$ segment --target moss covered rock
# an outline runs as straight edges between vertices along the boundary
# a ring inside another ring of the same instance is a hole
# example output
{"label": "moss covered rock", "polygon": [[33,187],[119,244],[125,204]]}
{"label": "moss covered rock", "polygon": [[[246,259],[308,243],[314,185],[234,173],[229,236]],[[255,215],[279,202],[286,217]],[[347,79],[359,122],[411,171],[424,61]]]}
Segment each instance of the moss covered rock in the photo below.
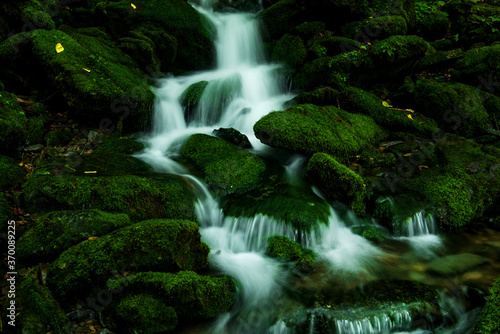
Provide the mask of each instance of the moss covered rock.
{"label": "moss covered rock", "polygon": [[351,156],[359,152],[368,144],[383,139],[386,135],[385,131],[375,124],[372,118],[363,115],[355,114],[330,106],[322,107],[306,104],[308,105],[296,105],[289,108],[285,111],[275,111],[261,118],[254,126],[254,131],[257,137],[264,143],[274,147],[310,155],[319,152],[329,153],[340,161],[345,161]]}
{"label": "moss covered rock", "polygon": [[416,26],[417,34],[427,40],[436,40],[445,37],[449,30],[450,26],[450,21],[447,13],[431,7],[433,5],[424,1],[419,1],[417,8],[417,17]]}
{"label": "moss covered rock", "polygon": [[21,185],[24,180],[25,175],[23,169],[11,158],[4,156],[0,155],[0,189],[5,190],[14,189],[18,189]]}
{"label": "moss covered rock", "polygon": [[112,152],[116,153],[131,154],[139,152],[145,148],[144,144],[129,138],[124,138],[108,137],[103,140],[102,144],[97,147],[94,151],[96,153],[108,153]]}
{"label": "moss covered rock", "polygon": [[181,103],[185,110],[185,118],[188,123],[193,117],[193,115],[200,101],[204,91],[208,84],[208,81],[200,81],[189,86],[183,94],[181,98]]}
{"label": "moss covered rock", "polygon": [[14,154],[19,146],[24,145],[27,128],[27,120],[24,113],[16,99],[16,96],[7,92],[0,92],[0,154]]}
{"label": "moss covered rock", "polygon": [[[343,103],[344,108],[366,114],[373,118],[375,122],[388,129],[395,131],[406,131],[423,135],[429,135],[438,129],[435,121],[426,117],[421,114],[415,114],[402,108],[397,109],[393,109],[387,104],[383,104],[383,100],[375,95],[355,87],[349,87],[341,97],[340,99]],[[412,118],[408,117],[409,114]]]}
{"label": "moss covered rock", "polygon": [[177,314],[173,308],[165,305],[166,304],[155,296],[147,294],[139,294],[135,295],[131,295],[121,299],[115,310],[115,321],[118,328],[127,333],[133,333],[147,329],[148,333],[162,333],[171,331],[177,326],[178,320]]}
{"label": "moss covered rock", "polygon": [[265,164],[262,159],[242,148],[219,138],[201,134],[196,134],[191,136],[181,150],[181,156],[191,160],[202,170],[205,177],[205,181],[211,186],[221,190],[228,194],[233,193],[244,193],[257,187],[261,184],[266,168]]}
{"label": "moss covered rock", "polygon": [[408,188],[423,195],[434,205],[436,214],[442,223],[454,227],[462,226],[483,214],[485,210],[493,204],[500,188],[496,167],[500,162],[499,158],[484,152],[478,144],[456,135],[446,134],[438,142],[438,148],[441,158],[440,165],[420,172],[407,183]]}
{"label": "moss covered rock", "polygon": [[368,31],[370,35],[376,35],[376,39],[383,39],[395,35],[405,35],[408,30],[407,24],[405,18],[399,15],[389,15],[387,16],[377,16],[364,20],[352,22],[342,27],[342,31],[345,36],[353,38],[354,37],[364,35]]}
{"label": "moss covered rock", "polygon": [[480,134],[484,131],[488,130],[492,128],[492,123],[486,109],[483,104],[484,98],[481,91],[474,87],[457,83],[444,83],[432,82],[428,80],[420,80],[416,83],[415,90],[415,102],[418,109],[423,114],[436,120],[440,126],[447,131],[452,131],[467,137]]}
{"label": "moss covered rock", "polygon": [[253,147],[252,146],[247,136],[243,134],[237,130],[233,128],[220,128],[214,130],[213,133],[216,137],[223,139],[228,142],[232,144],[236,145],[240,147],[249,149]]}
{"label": "moss covered rock", "polygon": [[304,248],[294,241],[285,236],[273,236],[268,238],[268,242],[266,252],[267,255],[273,257],[287,261],[294,262],[294,268],[302,272],[310,272],[315,265],[316,260],[315,255],[311,250]]}
{"label": "moss covered rock", "polygon": [[20,259],[32,262],[36,260],[40,260],[46,262],[53,260],[61,253],[70,247],[91,237],[99,237],[118,229],[132,224],[130,218],[124,214],[112,214],[103,212],[99,210],[81,210],[79,211],[64,211],[52,212],[43,216],[34,223],[22,236],[18,241],[17,253]]}
{"label": "moss covered rock", "polygon": [[43,334],[50,331],[58,333],[62,333],[70,329],[70,322],[61,307],[54,298],[48,288],[40,284],[39,280],[41,274],[38,266],[29,271],[23,278],[20,284],[18,293],[21,305],[19,314],[18,314],[23,331],[38,334]]}
{"label": "moss covered rock", "polygon": [[100,238],[86,241],[63,252],[59,258],[50,265],[47,281],[52,290],[60,296],[64,297],[87,293],[89,289],[104,285],[107,280],[112,277],[113,272],[126,271],[156,271],[175,272],[181,270],[192,270],[197,271],[207,267],[208,261],[209,246],[201,242],[197,224],[189,221],[175,220],[148,220],[126,227]]}
{"label": "moss covered rock", "polygon": [[258,16],[262,22],[264,29],[264,36],[266,39],[277,40],[281,38],[284,34],[288,32],[294,27],[304,21],[303,18],[305,8],[304,4],[296,0],[282,0],[277,2],[259,14]]}
{"label": "moss covered rock", "polygon": [[[113,36],[123,36],[132,30],[140,32],[155,42],[161,62],[167,64],[171,61],[172,52],[175,52],[173,64],[161,70],[171,69],[193,70],[211,67],[213,53],[212,32],[213,28],[206,19],[187,2],[180,0],[160,0],[156,1],[138,0],[134,2],[136,9],[131,6],[129,1],[102,2],[97,5],[94,11],[98,19],[102,20],[99,24],[104,24],[110,31]],[[166,33],[171,37],[160,36]],[[157,29],[149,29],[155,27]]]}
{"label": "moss covered rock", "polygon": [[490,288],[490,295],[486,303],[474,325],[473,330],[473,334],[483,334],[496,333],[500,332],[500,279],[497,279]]}
{"label": "moss covered rock", "polygon": [[[14,59],[20,64],[25,63],[25,58],[29,58],[36,63],[37,73],[42,73],[52,87],[62,92],[65,101],[70,108],[74,118],[87,122],[92,121],[101,122],[104,116],[115,122],[126,119],[124,126],[125,131],[137,131],[150,122],[150,110],[154,100],[154,96],[146,79],[129,56],[122,53],[103,32],[97,37],[83,34],[66,26],[65,32],[58,30],[49,31],[43,30],[36,30],[23,35],[27,42],[23,46],[23,50],[17,53]],[[12,47],[11,39],[18,37],[14,36],[0,45],[5,48]],[[64,46],[64,51],[57,53],[55,47],[59,43]],[[2,57],[8,57],[9,53],[4,53]]]}
{"label": "moss covered rock", "polygon": [[272,59],[277,62],[286,64],[292,68],[296,68],[302,65],[307,55],[307,51],[304,42],[301,37],[290,34],[286,34],[281,38],[280,38],[274,47],[272,55]]}
{"label": "moss covered rock", "polygon": [[371,55],[382,64],[408,62],[408,60],[416,60],[423,57],[424,55],[435,52],[434,48],[430,44],[420,37],[413,35],[396,35],[387,38],[377,43],[375,43],[371,51]]}
{"label": "moss covered rock", "polygon": [[356,214],[361,215],[365,214],[364,203],[364,199],[366,195],[366,191],[364,182],[362,178],[347,167],[343,165],[327,154],[321,153],[316,153],[309,161],[306,169],[307,177],[310,181],[320,189],[327,199],[331,201],[341,201],[347,204]]}
{"label": "moss covered rock", "polygon": [[185,183],[177,178],[165,176],[153,178],[148,178],[129,175],[96,177],[90,176],[78,176],[61,173],[52,175],[48,172],[43,172],[47,174],[33,174],[24,185],[26,205],[31,212],[46,212],[52,210],[60,210],[99,209],[103,211],[125,213],[134,221],[156,218],[171,218],[196,220],[193,205],[194,196]]}
{"label": "moss covered rock", "polygon": [[122,280],[127,280],[128,283],[124,291],[127,293],[139,292],[152,294],[166,305],[172,307],[179,318],[185,320],[189,319],[194,320],[211,319],[229,310],[232,305],[236,290],[235,282],[231,278],[226,276],[220,277],[211,277],[199,275],[192,271],[181,271],[177,273],[151,272],[143,272],[121,279],[108,281],[107,286],[110,290],[123,285]]}
{"label": "moss covered rock", "polygon": [[457,62],[456,72],[454,73],[459,80],[476,87],[476,86],[483,90],[500,95],[498,85],[497,83],[500,82],[500,44],[472,49],[466,52],[461,60]]}

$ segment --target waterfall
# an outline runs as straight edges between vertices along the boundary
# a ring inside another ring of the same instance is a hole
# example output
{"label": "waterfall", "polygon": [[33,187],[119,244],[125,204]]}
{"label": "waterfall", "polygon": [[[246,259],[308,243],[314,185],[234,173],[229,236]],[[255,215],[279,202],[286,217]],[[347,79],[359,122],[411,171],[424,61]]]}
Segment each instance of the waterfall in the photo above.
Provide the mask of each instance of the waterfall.
{"label": "waterfall", "polygon": [[424,235],[435,234],[435,224],[434,219],[432,215],[426,215],[425,211],[422,210],[406,220],[406,232],[409,237]]}

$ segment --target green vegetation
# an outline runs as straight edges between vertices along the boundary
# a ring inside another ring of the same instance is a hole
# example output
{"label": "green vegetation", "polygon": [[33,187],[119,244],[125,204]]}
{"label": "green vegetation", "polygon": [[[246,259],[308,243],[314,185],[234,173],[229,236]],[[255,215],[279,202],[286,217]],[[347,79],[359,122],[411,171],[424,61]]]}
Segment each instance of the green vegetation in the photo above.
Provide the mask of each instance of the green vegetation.
{"label": "green vegetation", "polygon": [[126,285],[124,292],[129,293],[139,292],[152,294],[166,305],[172,307],[177,315],[179,319],[211,319],[229,310],[233,303],[234,295],[236,291],[235,283],[231,278],[226,276],[220,277],[211,277],[199,275],[192,271],[181,271],[177,273],[151,272],[142,272],[120,279],[113,279],[108,281],[107,285],[108,289],[114,289]]}
{"label": "green vegetation", "polygon": [[26,261],[34,262],[38,260],[45,262],[55,259],[61,253],[70,247],[91,237],[99,237],[125,226],[132,224],[128,216],[124,214],[112,214],[103,212],[99,210],[81,210],[77,211],[60,211],[52,212],[43,216],[34,223],[29,230],[25,232],[19,240],[17,251],[19,258]]}
{"label": "green vegetation", "polygon": [[343,165],[327,154],[321,153],[316,153],[309,161],[306,169],[307,177],[310,181],[320,189],[326,198],[331,201],[337,200],[348,204],[355,214],[364,215],[365,211],[364,206],[364,199],[366,195],[366,186],[362,178],[347,167]]}
{"label": "green vegetation", "polygon": [[191,136],[181,150],[181,156],[192,161],[202,170],[205,177],[205,181],[211,186],[221,190],[226,193],[243,193],[258,187],[262,182],[266,168],[266,166],[263,160],[244,149],[219,138],[201,134],[196,134]]}
{"label": "green vegetation", "polygon": [[285,236],[272,236],[268,238],[268,243],[266,251],[266,255],[287,261],[294,262],[294,268],[302,272],[309,272],[313,270],[316,262],[316,255],[311,250],[304,248],[294,241]]}
{"label": "green vegetation", "polygon": [[102,144],[97,147],[94,151],[94,153],[116,153],[131,154],[139,152],[145,148],[144,144],[143,144],[132,139],[126,138],[107,137],[103,140]]}
{"label": "green vegetation", "polygon": [[47,212],[51,210],[77,210],[85,208],[101,210],[111,212],[125,213],[134,221],[157,218],[170,218],[195,220],[193,201],[194,197],[184,181],[168,176],[161,176],[153,178],[148,178],[129,175],[96,177],[90,176],[78,176],[61,173],[52,175],[48,172],[41,171],[30,176],[24,186],[26,205],[31,212]]}
{"label": "green vegetation", "polygon": [[295,105],[284,111],[275,111],[261,118],[254,126],[254,131],[257,137],[264,143],[276,148],[284,149],[309,155],[319,152],[325,152],[343,162],[359,152],[368,144],[376,142],[386,137],[386,132],[374,123],[372,118],[362,115],[350,113],[332,106],[321,107],[308,104],[304,105]]}
{"label": "green vegetation", "polygon": [[25,138],[27,130],[26,125],[27,121],[25,114],[16,100],[16,96],[7,92],[2,91],[0,94],[0,154],[14,154],[19,146],[23,145],[25,142]]}
{"label": "green vegetation", "polygon": [[292,68],[296,68],[302,65],[307,55],[307,51],[302,38],[294,35],[289,34],[285,34],[276,44],[273,49],[272,57],[273,61],[286,64]]}
{"label": "green vegetation", "polygon": [[39,267],[34,267],[24,276],[19,287],[18,295],[20,302],[19,313],[20,319],[20,323],[24,331],[37,334],[44,334],[49,331],[58,332],[63,332],[69,329],[70,323],[61,307],[54,298],[48,288],[40,284],[38,280],[39,273]]}
{"label": "green vegetation", "polygon": [[399,15],[390,15],[388,16],[380,16],[372,17],[368,19],[360,21],[356,21],[348,24],[342,27],[342,33],[346,36],[350,37],[358,35],[365,32],[366,30],[373,31],[377,32],[376,38],[380,40],[394,35],[402,35],[406,34],[408,29],[406,19]]}
{"label": "green vegetation", "polygon": [[500,279],[497,279],[490,288],[491,295],[487,298],[486,304],[484,307],[474,325],[473,330],[473,334],[485,334],[496,333],[500,332]]}
{"label": "green vegetation", "polygon": [[163,333],[171,331],[177,326],[178,320],[175,310],[154,296],[146,294],[130,295],[121,299],[115,310],[116,324],[123,331],[129,333],[133,333],[137,331],[144,331],[146,328],[148,333]]}
{"label": "green vegetation", "polygon": [[4,156],[0,155],[0,189],[3,190],[19,189],[20,188],[25,176],[22,168],[11,158]]}
{"label": "green vegetation", "polygon": [[50,265],[47,281],[49,286],[58,296],[67,297],[89,293],[89,289],[102,287],[105,283],[114,273],[122,271],[156,271],[175,272],[181,270],[192,270],[196,271],[204,269],[208,264],[209,247],[201,242],[197,224],[189,221],[175,220],[149,220],[125,227],[100,238],[86,241],[63,252],[59,258]]}
{"label": "green vegetation", "polygon": [[388,63],[400,62],[411,59],[420,58],[427,54],[432,53],[435,51],[430,44],[420,37],[413,35],[396,35],[387,38],[375,44],[371,51],[371,55],[377,60]]}

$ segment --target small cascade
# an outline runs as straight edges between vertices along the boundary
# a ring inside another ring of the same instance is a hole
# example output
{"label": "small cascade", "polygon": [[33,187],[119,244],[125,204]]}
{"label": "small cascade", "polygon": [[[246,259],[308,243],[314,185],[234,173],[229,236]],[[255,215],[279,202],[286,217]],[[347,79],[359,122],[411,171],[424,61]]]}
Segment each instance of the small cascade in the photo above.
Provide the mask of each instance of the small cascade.
{"label": "small cascade", "polygon": [[422,210],[406,220],[406,232],[409,237],[424,235],[435,234],[436,231],[434,219],[432,215],[426,215],[425,211]]}
{"label": "small cascade", "polygon": [[294,332],[289,328],[288,328],[283,320],[279,320],[269,329],[268,334],[291,334]]}
{"label": "small cascade", "polygon": [[303,170],[306,159],[304,156],[300,155],[294,155],[296,156],[292,156],[288,163],[284,166],[285,168],[285,174],[290,184],[295,185],[300,184],[302,180],[302,170]]}
{"label": "small cascade", "polygon": [[406,310],[401,310],[391,314],[392,318],[385,313],[380,315],[365,318],[358,320],[335,320],[335,327],[338,334],[381,334],[390,333],[394,330],[409,327],[411,322],[411,314]]}

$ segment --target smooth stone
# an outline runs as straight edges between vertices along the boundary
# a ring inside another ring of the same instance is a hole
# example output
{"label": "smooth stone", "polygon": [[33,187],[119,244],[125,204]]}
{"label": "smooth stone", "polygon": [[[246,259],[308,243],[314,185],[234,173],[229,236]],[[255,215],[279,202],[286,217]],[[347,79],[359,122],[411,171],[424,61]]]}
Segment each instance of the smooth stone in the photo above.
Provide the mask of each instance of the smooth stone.
{"label": "smooth stone", "polygon": [[428,268],[431,271],[439,274],[446,275],[462,273],[474,267],[488,262],[487,258],[478,255],[467,253],[460,253],[462,254],[457,254],[445,256],[437,259],[429,263]]}

